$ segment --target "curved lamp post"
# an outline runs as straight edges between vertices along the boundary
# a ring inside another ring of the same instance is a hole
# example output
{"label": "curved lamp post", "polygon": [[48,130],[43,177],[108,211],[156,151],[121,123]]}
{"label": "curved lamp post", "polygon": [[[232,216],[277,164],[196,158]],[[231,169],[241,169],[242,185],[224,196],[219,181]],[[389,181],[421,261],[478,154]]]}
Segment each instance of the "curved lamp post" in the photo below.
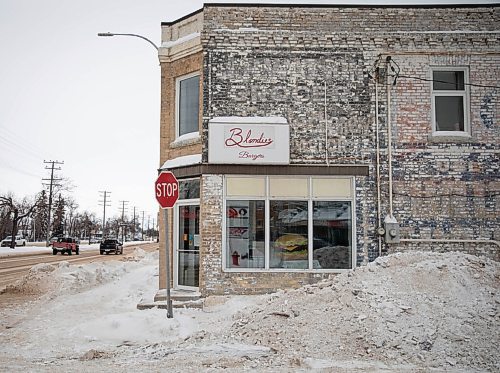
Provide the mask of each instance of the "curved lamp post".
{"label": "curved lamp post", "polygon": [[96,35],[103,37],[122,36],[128,36],[141,38],[149,43],[158,51],[159,49],[157,45],[149,39],[141,35],[128,33],[112,33],[108,32],[106,33],[99,33]]}

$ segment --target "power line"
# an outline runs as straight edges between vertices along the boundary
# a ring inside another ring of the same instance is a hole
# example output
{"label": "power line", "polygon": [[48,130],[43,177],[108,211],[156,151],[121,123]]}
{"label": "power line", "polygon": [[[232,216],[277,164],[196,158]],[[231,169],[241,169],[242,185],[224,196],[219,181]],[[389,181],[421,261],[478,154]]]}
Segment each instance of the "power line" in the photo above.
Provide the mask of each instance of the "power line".
{"label": "power line", "polygon": [[[20,149],[24,150],[29,153],[38,160],[44,157],[40,155],[46,152],[37,146],[39,145],[31,142],[24,136],[18,134],[12,131],[6,127],[2,125],[0,125],[1,132],[3,132],[3,134],[0,133],[0,138],[2,138],[6,141],[15,146],[16,149]],[[22,138],[22,142],[18,140]]]}
{"label": "power line", "polygon": [[[396,74],[396,78],[401,78],[417,80],[431,82],[435,82],[448,84],[452,84],[451,82],[435,79],[431,79],[418,77],[410,76],[406,75]],[[470,83],[464,82],[460,84],[462,84],[475,87],[485,88],[500,89],[500,87],[499,86],[485,85],[474,83]]]}

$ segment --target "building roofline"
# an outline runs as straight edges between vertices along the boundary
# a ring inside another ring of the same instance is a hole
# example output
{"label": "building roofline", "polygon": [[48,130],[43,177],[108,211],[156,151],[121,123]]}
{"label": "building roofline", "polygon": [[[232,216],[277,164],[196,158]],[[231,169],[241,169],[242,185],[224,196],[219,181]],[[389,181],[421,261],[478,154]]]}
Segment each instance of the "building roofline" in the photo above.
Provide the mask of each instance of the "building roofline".
{"label": "building roofline", "polygon": [[309,3],[305,4],[295,3],[291,4],[279,3],[205,3],[203,7],[259,7],[294,8],[469,8],[492,7],[499,7],[500,2],[490,3],[487,2],[483,3],[474,2],[476,3],[464,3],[452,4],[448,3],[434,4],[390,4],[386,5],[382,4],[355,4],[351,3],[329,4],[322,3],[316,4]]}
{"label": "building roofline", "polygon": [[292,4],[276,3],[205,3],[203,7],[176,20],[165,22],[161,22],[161,26],[171,26],[203,11],[204,7],[253,7],[257,8],[262,7],[287,8],[405,8],[403,9],[416,8],[430,9],[435,8],[468,8],[499,7],[500,3],[466,3],[452,4],[448,3],[436,4],[390,4],[388,5],[378,4],[313,4],[309,3],[305,4],[296,3]]}
{"label": "building roofline", "polygon": [[201,8],[197,10],[182,17],[173,21],[165,22],[161,22],[161,26],[170,26],[182,21],[203,11],[203,8]]}

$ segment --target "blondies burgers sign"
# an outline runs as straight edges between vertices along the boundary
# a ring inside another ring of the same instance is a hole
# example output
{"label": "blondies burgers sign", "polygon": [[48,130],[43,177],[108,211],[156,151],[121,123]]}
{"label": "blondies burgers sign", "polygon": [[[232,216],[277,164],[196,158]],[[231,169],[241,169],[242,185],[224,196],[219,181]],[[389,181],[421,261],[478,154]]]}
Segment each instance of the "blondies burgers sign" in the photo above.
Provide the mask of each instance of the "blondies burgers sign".
{"label": "blondies burgers sign", "polygon": [[218,117],[209,121],[209,163],[220,164],[289,164],[289,126],[285,118],[279,117]]}

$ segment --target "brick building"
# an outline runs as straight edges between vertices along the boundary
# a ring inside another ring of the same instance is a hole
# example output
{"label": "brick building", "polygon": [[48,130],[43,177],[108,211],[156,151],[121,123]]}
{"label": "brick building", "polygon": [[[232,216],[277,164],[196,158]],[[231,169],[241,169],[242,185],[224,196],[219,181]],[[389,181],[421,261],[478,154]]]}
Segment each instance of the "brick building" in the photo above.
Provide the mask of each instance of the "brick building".
{"label": "brick building", "polygon": [[[203,8],[176,21],[162,24],[162,44],[159,51],[161,67],[161,169],[172,171],[180,181],[180,198],[169,219],[174,288],[199,289],[202,294],[259,293],[310,283],[366,263],[387,252],[407,250],[459,250],[499,258],[499,159],[498,97],[500,70],[500,13],[496,5],[422,6],[329,6],[206,4]],[[166,286],[165,250],[160,255],[160,290]]]}

